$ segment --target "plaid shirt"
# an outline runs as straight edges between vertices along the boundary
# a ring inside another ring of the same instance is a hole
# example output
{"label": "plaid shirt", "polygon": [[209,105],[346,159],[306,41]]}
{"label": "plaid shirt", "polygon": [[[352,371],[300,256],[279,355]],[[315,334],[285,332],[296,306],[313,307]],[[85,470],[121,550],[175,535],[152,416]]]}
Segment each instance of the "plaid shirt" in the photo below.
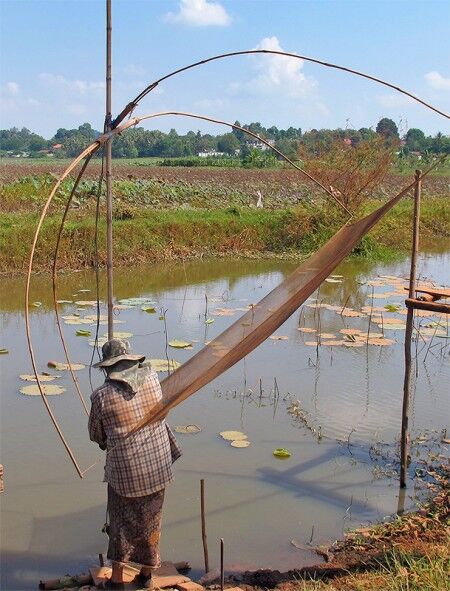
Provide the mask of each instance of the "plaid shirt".
{"label": "plaid shirt", "polygon": [[162,399],[161,387],[156,372],[147,368],[148,373],[142,386],[135,393],[119,382],[107,381],[90,395],[92,404],[89,419],[89,431],[90,439],[99,444],[101,448],[107,450],[104,481],[109,483],[119,495],[127,497],[138,497],[148,495],[163,489],[173,480],[172,463],[181,456],[181,451],[171,430],[164,420],[160,420],[144,427],[119,445],[126,433],[158,402]]}

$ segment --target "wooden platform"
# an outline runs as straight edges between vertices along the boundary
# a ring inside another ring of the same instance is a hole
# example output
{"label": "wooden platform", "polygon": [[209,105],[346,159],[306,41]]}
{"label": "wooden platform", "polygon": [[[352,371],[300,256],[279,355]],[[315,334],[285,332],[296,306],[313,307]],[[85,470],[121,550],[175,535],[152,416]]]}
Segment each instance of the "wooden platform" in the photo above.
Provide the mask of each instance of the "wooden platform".
{"label": "wooden platform", "polygon": [[[103,589],[106,582],[111,578],[112,570],[111,566],[99,566],[89,568],[90,575],[83,575],[72,577],[67,576],[60,579],[56,579],[49,581],[41,581],[39,588],[48,590],[55,589],[62,591],[88,591],[96,589]],[[203,586],[193,581],[188,577],[182,574],[177,570],[177,566],[182,570],[190,566],[186,563],[174,563],[167,561],[162,563],[161,567],[153,572],[153,580],[155,585],[155,589],[173,589],[177,591],[206,591]],[[131,584],[134,579],[139,573],[139,569],[126,565],[123,572],[124,581],[129,585],[125,588],[138,590],[139,588]],[[243,591],[240,588],[234,587],[228,591]]]}
{"label": "wooden platform", "polygon": [[434,301],[426,301],[415,299],[406,298],[405,303],[407,308],[425,310],[433,312],[437,312],[445,314],[450,314],[450,304],[447,304]]}
{"label": "wooden platform", "polygon": [[[438,300],[450,298],[450,288],[425,288],[420,286],[415,288],[416,298],[406,298],[405,303],[406,307],[410,309],[417,309],[446,314],[450,314],[450,304],[438,302]],[[404,287],[405,291],[409,291],[409,287]],[[417,296],[417,294],[424,294],[421,296]]]}
{"label": "wooden platform", "polygon": [[[438,300],[444,298],[450,298],[450,288],[425,288],[420,286],[415,288],[415,292],[421,294],[425,294],[431,296],[434,300]],[[409,291],[409,287],[404,287],[405,291]]]}

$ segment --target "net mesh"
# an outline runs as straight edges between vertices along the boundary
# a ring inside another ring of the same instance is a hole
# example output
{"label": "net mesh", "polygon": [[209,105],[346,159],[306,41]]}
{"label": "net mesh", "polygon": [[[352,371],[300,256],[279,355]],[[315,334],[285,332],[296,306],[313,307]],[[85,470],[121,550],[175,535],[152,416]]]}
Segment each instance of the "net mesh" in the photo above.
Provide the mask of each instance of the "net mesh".
{"label": "net mesh", "polygon": [[146,425],[163,417],[171,409],[206,385],[251,352],[287,320],[321,284],[344,258],[348,255],[358,242],[398,201],[405,194],[402,192],[381,207],[362,219],[352,224],[343,226],[327,243],[301,265],[279,285],[241,317],[188,361],[161,382],[163,400],[146,415],[133,429],[129,435]]}

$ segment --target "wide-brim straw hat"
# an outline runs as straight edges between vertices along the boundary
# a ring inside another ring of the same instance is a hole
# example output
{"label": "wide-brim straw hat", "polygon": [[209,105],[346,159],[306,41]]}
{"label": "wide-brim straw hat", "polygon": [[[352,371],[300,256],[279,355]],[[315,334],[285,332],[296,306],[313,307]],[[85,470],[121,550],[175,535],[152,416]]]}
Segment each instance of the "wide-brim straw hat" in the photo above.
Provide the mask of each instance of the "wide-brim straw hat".
{"label": "wide-brim straw hat", "polygon": [[102,360],[93,365],[94,368],[109,367],[123,360],[135,361],[136,362],[142,362],[145,360],[145,356],[141,355],[134,355],[129,353],[130,350],[130,346],[128,342],[117,339],[111,339],[102,346]]}

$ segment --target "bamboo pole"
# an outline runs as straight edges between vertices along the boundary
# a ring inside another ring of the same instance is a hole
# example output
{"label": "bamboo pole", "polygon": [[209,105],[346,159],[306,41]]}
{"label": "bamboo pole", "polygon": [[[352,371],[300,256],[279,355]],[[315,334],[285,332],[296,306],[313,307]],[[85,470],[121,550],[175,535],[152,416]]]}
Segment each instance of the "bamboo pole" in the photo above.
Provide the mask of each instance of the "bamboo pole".
{"label": "bamboo pole", "polygon": [[224,584],[225,580],[224,571],[224,540],[222,537],[220,540],[220,587],[221,591],[224,591]]}
{"label": "bamboo pole", "polygon": [[[106,189],[107,223],[107,296],[108,320],[108,340],[113,339],[113,243],[112,220],[112,137],[106,142],[105,151]],[[112,46],[111,42],[112,32],[112,19],[111,0],[106,0],[106,108],[105,131],[107,133],[111,131],[112,121]]]}
{"label": "bamboo pole", "polygon": [[205,570],[205,574],[209,572],[209,559],[207,543],[206,525],[205,512],[205,492],[204,479],[201,479],[200,483],[201,493],[201,521],[202,539],[204,556]]}
{"label": "bamboo pole", "polygon": [[[405,353],[405,367],[403,397],[401,433],[400,484],[400,488],[405,488],[408,462],[408,433],[409,411],[409,401],[411,386],[411,366],[412,360],[411,347],[414,313],[413,308],[408,307],[407,312],[405,339],[404,349]],[[413,225],[412,246],[410,275],[409,286],[409,300],[415,297],[417,262],[417,256],[419,244],[420,199],[421,197],[421,170],[416,170],[415,175],[415,180]]]}

